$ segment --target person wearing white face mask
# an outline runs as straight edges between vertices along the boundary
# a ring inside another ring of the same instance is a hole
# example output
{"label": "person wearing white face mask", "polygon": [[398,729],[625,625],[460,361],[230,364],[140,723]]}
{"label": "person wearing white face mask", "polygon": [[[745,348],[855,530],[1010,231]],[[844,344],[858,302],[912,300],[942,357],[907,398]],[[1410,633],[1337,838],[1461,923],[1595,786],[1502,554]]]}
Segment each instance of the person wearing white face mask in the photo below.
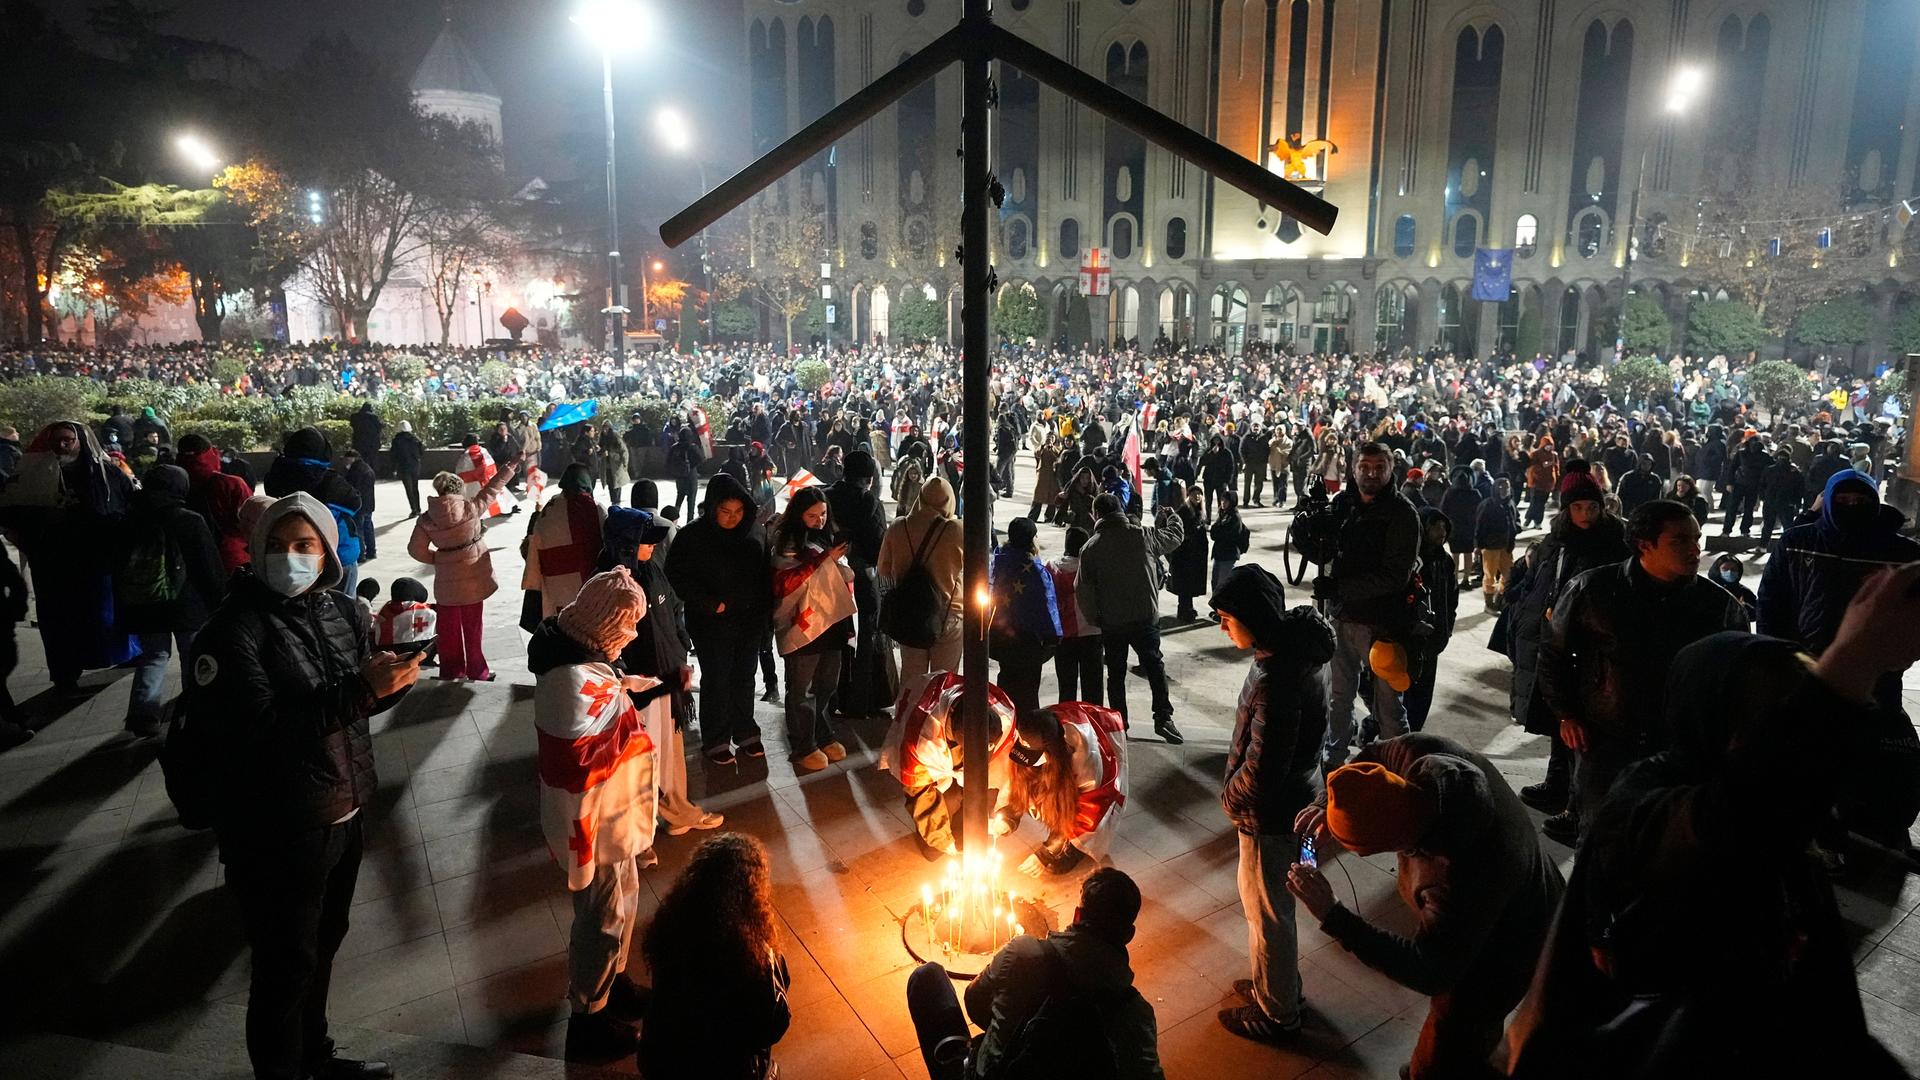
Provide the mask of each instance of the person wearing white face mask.
{"label": "person wearing white face mask", "polygon": [[333,958],[344,936],[362,849],[362,810],[377,787],[368,718],[394,705],[416,681],[422,654],[373,653],[350,598],[337,590],[343,578],[333,514],[312,495],[296,493],[274,501],[256,516],[250,531],[251,566],[236,573],[227,599],[197,635],[189,668],[186,707],[222,777],[211,816],[229,886],[238,901],[252,953],[252,976],[245,1033],[256,1077],[339,1079],[393,1075],[384,1063],[340,1059],[327,1035],[326,1000]]}

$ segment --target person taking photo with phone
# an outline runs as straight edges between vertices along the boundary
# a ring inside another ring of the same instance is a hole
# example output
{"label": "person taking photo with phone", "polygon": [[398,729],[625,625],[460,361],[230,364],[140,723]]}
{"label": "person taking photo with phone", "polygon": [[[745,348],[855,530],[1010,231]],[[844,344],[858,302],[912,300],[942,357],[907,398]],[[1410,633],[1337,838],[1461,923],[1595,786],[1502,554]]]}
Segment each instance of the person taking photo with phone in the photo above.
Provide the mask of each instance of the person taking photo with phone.
{"label": "person taking photo with phone", "polygon": [[1295,865],[1287,877],[1287,888],[1320,924],[1320,929],[1371,968],[1432,1000],[1411,1060],[1400,1076],[1415,1080],[1494,1076],[1489,1060],[1501,1041],[1506,1016],[1523,997],[1565,886],[1558,868],[1543,850],[1526,809],[1490,759],[1450,739],[1424,732],[1374,743],[1327,777],[1325,791],[1295,817],[1294,832],[1315,839],[1322,863],[1331,854],[1329,839],[1358,856],[1396,851],[1398,891],[1416,916],[1416,929],[1410,938],[1376,925],[1338,901],[1319,866]]}
{"label": "person taking photo with phone", "polygon": [[1209,599],[1224,632],[1235,648],[1255,654],[1240,692],[1226,763],[1221,804],[1238,831],[1239,858],[1238,887],[1247,923],[1253,977],[1233,984],[1244,1004],[1219,1012],[1219,1021],[1235,1035],[1282,1045],[1296,1038],[1301,1028],[1301,988],[1293,898],[1286,888],[1287,871],[1298,851],[1294,819],[1315,795],[1320,746],[1326,727],[1330,680],[1328,668],[1336,647],[1333,627],[1310,606],[1287,610],[1280,579],[1256,564],[1236,567]]}

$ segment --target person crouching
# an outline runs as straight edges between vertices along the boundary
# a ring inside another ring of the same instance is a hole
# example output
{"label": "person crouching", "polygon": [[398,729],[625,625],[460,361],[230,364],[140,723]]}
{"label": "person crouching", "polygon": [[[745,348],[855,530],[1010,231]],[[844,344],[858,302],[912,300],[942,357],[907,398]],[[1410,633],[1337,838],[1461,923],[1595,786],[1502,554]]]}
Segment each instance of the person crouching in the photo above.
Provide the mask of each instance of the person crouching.
{"label": "person crouching", "polygon": [[1116,711],[1082,702],[1069,701],[1022,716],[1016,722],[1016,736],[1010,755],[1013,764],[1011,806],[1036,815],[1048,828],[1048,838],[1018,867],[1022,873],[1038,877],[1042,870],[1055,874],[1067,873],[1089,858],[1096,864],[1108,854],[1128,792],[1126,725]]}
{"label": "person crouching", "polygon": [[536,677],[534,720],[537,728],[542,828],[551,854],[565,871],[575,913],[569,944],[569,1024],[565,1056],[575,1061],[610,1061],[635,1050],[635,1033],[626,1023],[643,1015],[645,994],[622,974],[633,935],[641,889],[637,858],[653,844],[657,795],[653,747],[636,706],[666,691],[657,679],[625,675],[615,660],[635,637],[647,607],[645,594],[624,567],[593,576],[566,607],[537,626],[528,645],[528,668]]}

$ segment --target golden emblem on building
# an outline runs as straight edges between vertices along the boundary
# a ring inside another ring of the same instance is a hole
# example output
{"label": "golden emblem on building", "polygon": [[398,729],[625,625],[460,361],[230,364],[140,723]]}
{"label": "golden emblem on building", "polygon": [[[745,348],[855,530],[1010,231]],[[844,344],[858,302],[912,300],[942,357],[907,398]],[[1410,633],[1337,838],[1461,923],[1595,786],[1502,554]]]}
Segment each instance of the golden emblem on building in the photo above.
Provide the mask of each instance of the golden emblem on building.
{"label": "golden emblem on building", "polygon": [[1325,139],[1316,139],[1302,143],[1299,131],[1286,138],[1277,140],[1269,147],[1270,153],[1281,160],[1281,175],[1289,181],[1326,180],[1326,176],[1314,177],[1309,175],[1308,162],[1322,152],[1333,154],[1339,152],[1336,145]]}

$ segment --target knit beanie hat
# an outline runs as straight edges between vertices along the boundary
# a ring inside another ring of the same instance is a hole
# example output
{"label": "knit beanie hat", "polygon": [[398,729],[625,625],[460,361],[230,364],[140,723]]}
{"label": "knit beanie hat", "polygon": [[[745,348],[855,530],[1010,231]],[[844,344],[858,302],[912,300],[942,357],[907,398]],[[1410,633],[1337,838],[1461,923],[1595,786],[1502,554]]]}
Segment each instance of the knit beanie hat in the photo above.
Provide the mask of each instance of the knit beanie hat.
{"label": "knit beanie hat", "polygon": [[427,603],[429,594],[423,583],[414,578],[402,576],[396,579],[391,586],[390,593],[392,600],[411,603]]}
{"label": "knit beanie hat", "polygon": [[654,480],[644,478],[634,482],[630,501],[635,508],[650,510],[658,509],[659,505],[658,485]]}
{"label": "knit beanie hat", "polygon": [[1331,834],[1347,849],[1360,855],[1406,850],[1414,846],[1429,829],[1438,809],[1434,796],[1376,762],[1358,762],[1334,770],[1326,779],[1327,807],[1326,823]]}
{"label": "knit beanie hat", "polygon": [[594,576],[587,581],[573,602],[564,607],[556,616],[560,630],[575,641],[609,658],[616,656],[623,641],[629,637],[647,610],[645,593],[634,581],[624,566]]}
{"label": "knit beanie hat", "polygon": [[857,480],[866,479],[877,479],[879,475],[877,465],[871,453],[865,450],[857,449],[846,455],[844,462],[844,475],[849,479]]}
{"label": "knit beanie hat", "polygon": [[1024,552],[1037,552],[1037,527],[1031,519],[1020,517],[1012,520],[1007,527],[1007,546],[1012,550]]}
{"label": "knit beanie hat", "polygon": [[1558,488],[1560,505],[1564,507],[1580,501],[1604,502],[1604,495],[1598,483],[1589,472],[1569,472],[1563,478]]}

